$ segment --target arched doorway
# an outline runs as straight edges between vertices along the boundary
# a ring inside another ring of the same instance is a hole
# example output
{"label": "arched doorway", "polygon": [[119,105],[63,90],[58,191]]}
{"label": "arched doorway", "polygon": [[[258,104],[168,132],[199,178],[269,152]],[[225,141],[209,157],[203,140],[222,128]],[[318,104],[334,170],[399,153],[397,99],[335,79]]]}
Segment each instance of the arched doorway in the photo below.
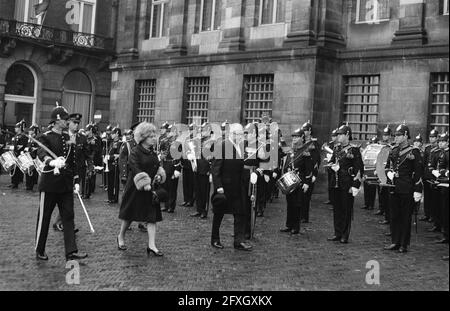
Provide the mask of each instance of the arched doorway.
{"label": "arched doorway", "polygon": [[28,127],[29,126],[36,121],[37,82],[37,76],[34,70],[29,65],[20,63],[16,63],[10,67],[7,73],[6,78],[5,101],[3,117],[4,118],[3,123],[8,128],[13,128],[16,123],[24,119]]}
{"label": "arched doorway", "polygon": [[80,71],[76,70],[67,74],[64,80],[63,87],[63,106],[67,109],[69,113],[81,113],[83,117],[81,122],[80,127],[83,127],[91,121],[92,109],[92,87],[91,82],[87,75]]}

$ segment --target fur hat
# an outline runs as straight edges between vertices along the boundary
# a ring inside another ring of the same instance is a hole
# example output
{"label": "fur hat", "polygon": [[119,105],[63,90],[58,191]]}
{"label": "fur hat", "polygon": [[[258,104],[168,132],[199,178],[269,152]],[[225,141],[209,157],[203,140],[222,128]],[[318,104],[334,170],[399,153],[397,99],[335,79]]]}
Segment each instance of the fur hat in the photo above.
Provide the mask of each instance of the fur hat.
{"label": "fur hat", "polygon": [[136,174],[133,180],[138,191],[139,190],[144,190],[144,187],[148,185],[151,185],[151,179],[148,174],[144,172],[139,172],[141,173]]}

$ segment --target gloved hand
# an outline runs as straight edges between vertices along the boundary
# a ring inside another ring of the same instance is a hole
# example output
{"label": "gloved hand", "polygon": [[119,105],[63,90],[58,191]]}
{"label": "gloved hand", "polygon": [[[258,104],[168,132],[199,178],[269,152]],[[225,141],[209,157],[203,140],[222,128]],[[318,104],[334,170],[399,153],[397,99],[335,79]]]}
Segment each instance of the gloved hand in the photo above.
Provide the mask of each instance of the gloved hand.
{"label": "gloved hand", "polygon": [[64,167],[65,165],[65,159],[62,157],[57,157],[59,158],[50,161],[49,164],[52,167],[59,168],[57,169]]}
{"label": "gloved hand", "polygon": [[223,194],[224,193],[224,189],[222,187],[217,189],[217,193]]}
{"label": "gloved hand", "polygon": [[213,181],[212,174],[209,174],[209,183],[212,183]]}
{"label": "gloved hand", "polygon": [[270,177],[268,175],[264,175],[264,178],[267,184],[270,180]]}
{"label": "gloved hand", "polygon": [[413,193],[414,199],[414,201],[417,202],[421,201],[422,197],[422,193],[416,192]]}
{"label": "gloved hand", "polygon": [[437,179],[440,175],[440,174],[439,170],[433,170],[432,173],[432,175],[436,177]]}
{"label": "gloved hand", "polygon": [[272,175],[273,179],[276,179],[277,177],[277,173],[275,172],[274,171]]}
{"label": "gloved hand", "polygon": [[75,193],[79,193],[80,187],[80,186],[77,182],[74,186],[74,191]]}
{"label": "gloved hand", "polygon": [[302,188],[305,194],[307,192],[309,188],[309,185],[307,184],[303,184]]}
{"label": "gloved hand", "polygon": [[395,175],[394,172],[390,171],[387,172],[387,176],[392,182],[393,180]]}
{"label": "gloved hand", "polygon": [[357,197],[355,196],[359,193],[360,189],[359,188],[351,187],[351,192],[354,198],[355,197]]}
{"label": "gloved hand", "polygon": [[179,171],[175,170],[173,175],[175,179],[176,178],[179,178],[181,174]]}
{"label": "gloved hand", "polygon": [[316,180],[316,177],[314,176],[313,175],[311,180],[313,184]]}
{"label": "gloved hand", "polygon": [[339,164],[333,164],[331,167],[333,171],[337,172],[338,171],[340,167]]}
{"label": "gloved hand", "polygon": [[144,191],[150,191],[152,189],[151,186],[152,185],[147,185],[145,186],[144,187]]}
{"label": "gloved hand", "polygon": [[254,172],[252,173],[251,173],[250,177],[250,181],[252,184],[256,184],[257,182],[258,177],[256,173]]}

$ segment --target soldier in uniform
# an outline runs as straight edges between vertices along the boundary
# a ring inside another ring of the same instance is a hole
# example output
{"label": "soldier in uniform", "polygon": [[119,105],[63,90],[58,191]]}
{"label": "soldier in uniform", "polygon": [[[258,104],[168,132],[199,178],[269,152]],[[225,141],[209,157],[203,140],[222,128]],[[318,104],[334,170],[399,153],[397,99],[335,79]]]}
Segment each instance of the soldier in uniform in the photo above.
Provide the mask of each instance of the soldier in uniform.
{"label": "soldier in uniform", "polygon": [[434,152],[438,150],[437,138],[439,133],[436,129],[432,129],[429,134],[429,144],[425,146],[423,157],[424,171],[423,175],[424,193],[424,216],[418,220],[431,222],[433,214],[432,213],[433,205],[435,204],[433,196],[433,191],[430,180],[434,179],[429,168],[432,162],[436,162],[437,158],[434,156]]}
{"label": "soldier in uniform", "polygon": [[352,136],[351,128],[347,125],[342,125],[337,132],[339,145],[334,150],[331,160],[333,164],[332,168],[335,173],[333,193],[333,199],[334,207],[333,211],[334,217],[334,236],[327,239],[330,241],[339,241],[342,243],[348,243],[350,233],[353,210],[354,198],[357,194],[361,185],[361,177],[364,167],[359,147],[350,143]]}
{"label": "soldier in uniform", "polygon": [[396,146],[390,152],[386,165],[388,182],[394,186],[389,189],[390,192],[389,203],[391,211],[391,220],[392,244],[384,248],[387,250],[398,250],[402,253],[406,253],[410,243],[412,215],[415,203],[421,201],[423,185],[422,183],[423,165],[421,156],[419,150],[408,143],[408,139],[410,139],[409,129],[405,124],[401,124],[396,128],[395,135],[395,140]]}
{"label": "soldier in uniform", "polygon": [[[327,167],[328,187],[328,201],[325,202],[325,204],[331,204],[332,206],[332,193],[334,177],[334,173],[333,170],[329,167]],[[330,141],[326,144],[327,150],[327,158],[331,160],[332,152],[337,144],[337,129],[334,129],[331,134],[331,141]]]}
{"label": "soldier in uniform", "polygon": [[[259,162],[257,188],[257,217],[263,217],[267,202],[269,198],[270,190],[271,177],[273,168],[270,159],[271,158],[266,155],[272,146],[270,145],[269,134],[267,127],[269,121],[269,117],[267,115],[263,115],[260,120],[259,123],[255,123],[257,131],[256,139],[258,143],[258,154]],[[263,147],[262,144],[266,144]]]}
{"label": "soldier in uniform", "polygon": [[[386,225],[390,224],[390,219],[389,196],[389,189],[386,187],[378,187],[379,206],[379,210],[374,215],[384,215],[384,220],[379,221],[380,224]],[[388,124],[383,130],[381,139],[378,143],[382,145],[389,146],[389,148],[392,148],[392,131]],[[390,236],[390,231],[386,235]]]}
{"label": "soldier in uniform", "polygon": [[50,221],[52,213],[57,204],[62,219],[64,230],[64,240],[66,260],[76,260],[86,258],[88,254],[78,251],[75,240],[74,225],[74,207],[73,190],[79,191],[79,180],[76,176],[76,163],[75,150],[69,146],[70,136],[63,131],[67,129],[69,115],[66,109],[58,105],[51,113],[51,118],[55,123],[53,129],[40,136],[38,140],[58,157],[54,158],[43,148],[39,148],[38,152],[38,156],[45,164],[44,172],[39,181],[40,202],[36,232],[36,258],[39,260],[48,260],[45,249]]}
{"label": "soldier in uniform", "polygon": [[413,146],[417,148],[421,151],[422,159],[424,155],[423,144],[423,140],[421,135],[420,133],[414,138],[413,142]]}
{"label": "soldier in uniform", "polygon": [[[24,151],[27,146],[28,142],[28,137],[24,134],[24,130],[26,125],[24,119],[15,125],[15,135],[12,140],[13,151],[16,157],[20,155]],[[11,183],[10,188],[14,189],[18,189],[18,184],[23,182],[23,178],[24,176],[21,170],[17,167],[16,167],[13,174],[11,178]]]}
{"label": "soldier in uniform", "polygon": [[301,181],[301,186],[297,187],[294,191],[286,195],[287,204],[286,227],[280,230],[280,232],[288,232],[293,235],[295,234],[299,234],[300,228],[300,216],[302,208],[305,208],[305,204],[307,199],[307,193],[312,181],[314,162],[310,153],[309,150],[303,151],[298,150],[304,145],[305,135],[303,129],[296,129],[292,135],[292,153],[287,158],[283,169],[283,173],[290,171],[294,171],[299,177]]}
{"label": "soldier in uniform", "polygon": [[[377,185],[368,183],[366,179],[363,182],[364,199],[364,203],[365,203],[362,209],[373,210],[374,208],[377,189]],[[368,143],[369,144],[376,144],[378,143],[378,139],[375,135]]]}
{"label": "soldier in uniform", "polygon": [[93,124],[88,124],[85,131],[86,135],[88,153],[87,162],[86,183],[84,197],[88,200],[95,189],[96,177],[97,172],[95,167],[102,167],[101,150],[101,140],[98,136],[96,130],[96,126]]}
{"label": "soldier in uniform", "polygon": [[[182,171],[183,179],[182,181],[184,202],[180,205],[187,207],[192,207],[194,203],[194,174],[192,165],[194,161],[193,159],[189,160],[187,157],[183,157],[181,161],[182,165]],[[189,139],[194,139],[194,132],[195,124],[193,123],[189,125],[189,130],[190,134]],[[188,149],[187,143],[184,146],[183,154],[187,155]]]}
{"label": "soldier in uniform", "polygon": [[[35,184],[37,184],[38,180],[38,173],[36,170],[32,170],[31,175],[26,173],[25,177],[26,183],[26,189],[29,190],[33,190]],[[38,146],[35,142],[30,139],[28,141],[27,147],[25,148],[25,152],[29,152],[30,156],[34,159],[36,159],[37,155]],[[30,136],[36,139],[38,137],[39,131],[39,126],[35,124],[34,124],[29,128],[28,132]]]}
{"label": "soldier in uniform", "polygon": [[120,174],[118,162],[122,142],[121,141],[121,131],[119,127],[114,127],[111,131],[111,141],[109,145],[108,156],[108,166],[109,170],[107,179],[108,181],[108,198],[107,203],[112,204],[118,203],[119,194],[120,190],[120,181],[119,183]]}
{"label": "soldier in uniform", "polygon": [[[449,138],[448,133],[445,133],[438,136],[438,144],[441,151],[438,160],[438,164],[436,170],[433,170],[432,173],[437,179],[439,184],[438,184],[437,188],[439,192],[439,199],[440,212],[442,220],[443,238],[435,242],[437,243],[444,244],[449,244]],[[448,261],[448,255],[447,258]]]}
{"label": "soldier in uniform", "polygon": [[111,136],[111,132],[113,128],[111,124],[106,127],[106,129],[104,133],[103,133],[101,137],[102,141],[102,153],[104,169],[103,172],[103,182],[102,187],[106,190],[107,190],[108,182],[108,174],[109,168],[107,163],[108,163],[109,158],[108,153],[110,149],[110,145],[112,142]]}
{"label": "soldier in uniform", "polygon": [[313,174],[310,186],[306,194],[305,202],[304,206],[301,210],[301,223],[309,223],[309,218],[310,204],[313,191],[316,179],[317,179],[320,162],[321,161],[320,156],[320,147],[318,143],[317,139],[312,136],[313,132],[312,124],[308,121],[302,125],[302,129],[305,134],[305,143],[313,142],[312,143],[309,148],[309,152],[314,163],[313,170]]}

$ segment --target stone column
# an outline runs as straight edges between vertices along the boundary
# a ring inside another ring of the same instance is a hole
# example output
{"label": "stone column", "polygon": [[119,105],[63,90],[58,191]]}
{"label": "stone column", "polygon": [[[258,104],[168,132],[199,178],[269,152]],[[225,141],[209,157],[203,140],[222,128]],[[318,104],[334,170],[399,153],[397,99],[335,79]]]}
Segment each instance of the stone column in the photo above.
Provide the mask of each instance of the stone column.
{"label": "stone column", "polygon": [[139,30],[140,14],[141,0],[124,0],[119,2],[118,24],[117,29],[118,29],[117,44],[116,44],[119,57],[124,58],[138,58],[138,46]]}
{"label": "stone column", "polygon": [[219,51],[223,52],[245,50],[245,40],[244,36],[245,20],[245,14],[246,0],[224,0],[224,6],[223,4],[224,11],[222,14],[222,40],[219,44]]}
{"label": "stone column", "polygon": [[317,6],[317,1],[292,1],[292,12],[290,32],[287,34],[287,38],[285,40],[284,45],[288,47],[303,47],[307,46],[314,45],[316,41],[316,31],[315,27]]}
{"label": "stone column", "polygon": [[424,0],[400,0],[399,25],[399,29],[395,33],[391,44],[408,44],[421,45],[427,43],[427,35],[424,24],[425,16],[425,5],[426,5]]}
{"label": "stone column", "polygon": [[188,15],[188,0],[171,0],[171,6],[169,24],[170,33],[169,36],[169,45],[165,51],[166,54],[176,56],[185,55],[187,51],[186,44],[186,31]]}
{"label": "stone column", "polygon": [[2,128],[5,124],[4,125],[4,121],[5,115],[4,117],[5,101],[5,92],[6,82],[0,82],[0,128]]}

